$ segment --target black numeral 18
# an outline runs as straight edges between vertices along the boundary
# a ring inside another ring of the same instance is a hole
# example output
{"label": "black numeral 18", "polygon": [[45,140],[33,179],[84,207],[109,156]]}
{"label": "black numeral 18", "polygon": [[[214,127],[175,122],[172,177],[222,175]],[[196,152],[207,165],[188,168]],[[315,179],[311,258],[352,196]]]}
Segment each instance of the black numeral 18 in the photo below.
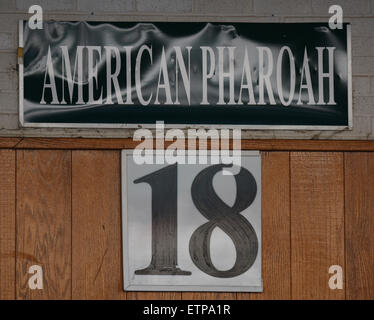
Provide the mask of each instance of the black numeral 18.
{"label": "black numeral 18", "polygon": [[[216,277],[226,278],[238,276],[248,270],[253,264],[256,258],[258,250],[258,240],[254,229],[246,218],[239,213],[250,206],[256,197],[257,185],[254,177],[248,170],[242,167],[240,171],[235,177],[237,188],[236,200],[232,208],[222,201],[213,188],[213,177],[225,167],[229,167],[231,165],[217,164],[202,170],[195,178],[192,184],[191,193],[194,204],[199,211],[208,221],[196,229],[190,239],[189,248],[191,259],[198,268],[207,274]],[[136,270],[134,274],[163,275],[190,275],[191,272],[182,270],[177,267],[177,164],[174,164],[135,180],[134,183],[148,183],[152,189],[152,257],[149,266],[144,269]],[[210,241],[212,232],[217,227],[224,231],[232,240],[236,250],[236,260],[234,265],[230,270],[220,271],[213,265],[210,254]]]}

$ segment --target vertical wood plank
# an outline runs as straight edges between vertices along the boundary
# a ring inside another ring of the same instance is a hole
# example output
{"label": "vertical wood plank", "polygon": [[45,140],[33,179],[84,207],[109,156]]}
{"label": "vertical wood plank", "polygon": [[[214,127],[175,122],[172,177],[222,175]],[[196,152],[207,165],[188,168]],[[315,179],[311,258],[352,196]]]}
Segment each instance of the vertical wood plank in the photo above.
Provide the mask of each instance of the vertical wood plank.
{"label": "vertical wood plank", "polygon": [[264,289],[262,293],[238,293],[238,299],[291,299],[291,276],[290,272],[291,268],[290,245],[290,177],[289,162],[290,160],[288,152],[262,152],[262,253],[262,267],[263,287]]}
{"label": "vertical wood plank", "polygon": [[15,227],[15,150],[0,150],[0,300],[6,300],[15,299]]}
{"label": "vertical wood plank", "polygon": [[[18,299],[71,299],[71,151],[58,151],[22,150],[17,152],[17,214],[16,218],[17,232],[16,287],[16,294]],[[43,290],[31,290],[28,285],[28,281],[31,275],[27,272],[32,265],[40,265],[43,270]]]}
{"label": "vertical wood plank", "polygon": [[72,241],[73,245],[72,254],[72,295],[73,299],[125,299],[127,294],[123,291],[122,268],[121,234],[120,183],[121,176],[120,167],[120,151],[72,151]]}
{"label": "vertical wood plank", "polygon": [[344,188],[343,153],[317,152],[296,152],[291,154],[291,248],[292,278],[292,299],[345,299],[345,290],[331,290],[328,285],[328,281],[331,276],[328,272],[330,265],[340,265],[344,271],[345,266],[344,255]]}
{"label": "vertical wood plank", "polygon": [[348,299],[374,299],[374,196],[374,153],[363,153],[345,153],[345,202],[346,208],[345,219],[346,264],[346,295]]}

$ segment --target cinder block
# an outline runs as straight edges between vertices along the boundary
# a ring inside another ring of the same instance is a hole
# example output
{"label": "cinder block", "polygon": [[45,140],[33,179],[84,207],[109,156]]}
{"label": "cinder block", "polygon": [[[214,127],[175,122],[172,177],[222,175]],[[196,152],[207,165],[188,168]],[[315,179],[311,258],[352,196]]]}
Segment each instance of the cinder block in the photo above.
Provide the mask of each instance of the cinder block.
{"label": "cinder block", "polygon": [[246,15],[253,14],[252,5],[253,5],[252,0],[238,0],[234,1],[230,0],[195,0],[193,5],[193,9],[195,13],[202,14],[220,14],[222,15],[229,14]]}
{"label": "cinder block", "polygon": [[371,77],[370,85],[371,83],[370,88],[370,94],[373,94],[374,96],[374,77]]}
{"label": "cinder block", "polygon": [[16,70],[17,58],[16,53],[0,53],[0,72],[16,72]]}
{"label": "cinder block", "polygon": [[14,46],[14,38],[12,34],[10,33],[0,32],[0,50],[5,50],[12,49]]}
{"label": "cinder block", "polygon": [[361,75],[365,75],[374,76],[374,57],[353,57],[352,62],[352,71],[353,75],[357,75],[357,76]]}
{"label": "cinder block", "polygon": [[312,13],[311,4],[310,0],[296,0],[298,1],[292,0],[254,0],[254,10],[255,14],[266,15],[309,15],[309,17]]}
{"label": "cinder block", "polygon": [[80,11],[93,12],[110,12],[123,13],[129,11],[134,11],[133,8],[134,10],[133,0],[109,0],[105,1],[99,0],[94,1],[92,0],[78,0],[78,10]]}
{"label": "cinder block", "polygon": [[[371,134],[372,130],[372,128],[371,117],[354,117],[353,120],[353,129],[351,130],[336,131],[332,136],[327,136],[327,138],[332,139],[346,139],[365,140],[369,138]],[[322,135],[321,138],[323,139]]]}
{"label": "cinder block", "polygon": [[353,130],[351,134],[355,135],[357,134],[361,135],[362,134],[366,135],[370,135],[372,131],[372,118],[367,116],[363,117],[358,116],[354,116],[353,121]]}
{"label": "cinder block", "polygon": [[145,0],[136,0],[136,7],[137,11],[144,12],[160,13],[165,12],[184,13],[188,12],[192,12],[192,0],[151,0],[153,1]]}
{"label": "cinder block", "polygon": [[[19,14],[14,14],[4,13],[0,15],[0,32],[7,32],[15,34],[18,34],[18,21],[21,19]],[[1,8],[0,11],[1,13]]]}
{"label": "cinder block", "polygon": [[19,123],[18,118],[19,118],[17,114],[0,114],[0,135],[2,130],[14,130],[19,128]]}
{"label": "cinder block", "polygon": [[18,94],[16,93],[1,93],[0,96],[0,113],[8,113],[17,114],[18,112]]}
{"label": "cinder block", "polygon": [[340,5],[343,10],[343,20],[344,16],[357,15],[366,15],[370,14],[370,0],[312,0],[312,10],[314,14],[330,16],[331,14],[328,13],[329,7],[332,5]]}
{"label": "cinder block", "polygon": [[353,102],[353,111],[355,116],[374,116],[374,97],[372,96],[367,97],[363,96],[358,96],[360,97],[354,97]]}
{"label": "cinder block", "polygon": [[[348,130],[338,131],[334,132],[333,135],[327,135],[326,138],[331,139],[352,139],[365,140],[369,138],[372,132],[372,124],[371,117],[369,116],[361,117],[363,116],[354,116],[353,121],[353,128],[352,130]],[[320,138],[325,138],[322,134]]]}
{"label": "cinder block", "polygon": [[12,91],[16,92],[18,88],[17,80],[17,76],[15,72],[13,73],[6,73],[2,72],[1,74],[0,72],[0,92],[5,91]]}
{"label": "cinder block", "polygon": [[[16,9],[28,12],[29,7],[33,5],[40,5],[42,8],[44,12],[44,10],[51,11],[69,11],[76,10],[76,0],[16,0]],[[97,1],[92,1],[93,5]]]}
{"label": "cinder block", "polygon": [[374,88],[371,88],[371,82],[373,82],[374,77],[353,77],[352,81],[353,89],[353,96],[368,96],[372,94]]}
{"label": "cinder block", "polygon": [[353,37],[352,40],[352,53],[353,57],[358,56],[356,57],[365,56],[374,56],[374,37]]}
{"label": "cinder block", "polygon": [[351,18],[346,22],[350,22],[352,26],[352,37],[373,37],[374,35],[374,19],[372,18]]}
{"label": "cinder block", "polygon": [[16,4],[14,0],[1,0],[0,3],[0,12],[15,11],[16,9]]}

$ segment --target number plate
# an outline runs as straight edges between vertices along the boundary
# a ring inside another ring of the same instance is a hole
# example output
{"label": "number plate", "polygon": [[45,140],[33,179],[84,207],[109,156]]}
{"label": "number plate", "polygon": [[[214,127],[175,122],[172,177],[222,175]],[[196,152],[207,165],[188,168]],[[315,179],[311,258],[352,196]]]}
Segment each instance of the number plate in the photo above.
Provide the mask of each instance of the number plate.
{"label": "number plate", "polygon": [[124,290],[129,291],[225,291],[262,292],[261,265],[261,160],[259,152],[242,152],[240,168],[234,168],[236,175],[224,175],[223,170],[229,167],[223,164],[167,164],[163,165],[151,164],[138,165],[134,162],[132,152],[125,149],[122,153],[122,205]]}

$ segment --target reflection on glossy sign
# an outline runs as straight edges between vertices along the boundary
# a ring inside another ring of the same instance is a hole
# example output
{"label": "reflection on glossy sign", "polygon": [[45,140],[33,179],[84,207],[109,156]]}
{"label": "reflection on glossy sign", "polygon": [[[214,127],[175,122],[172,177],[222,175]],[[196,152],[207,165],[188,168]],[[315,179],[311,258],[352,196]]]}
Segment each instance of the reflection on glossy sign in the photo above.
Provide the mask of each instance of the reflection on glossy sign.
{"label": "reflection on glossy sign", "polygon": [[244,152],[241,167],[234,176],[223,175],[221,170],[231,166],[222,164],[196,165],[135,165],[131,152],[123,151],[122,158],[123,198],[124,280],[125,290],[239,291],[262,291],[261,270],[261,196],[260,156],[258,152]]}
{"label": "reflection on glossy sign", "polygon": [[119,127],[153,124],[157,121],[184,126],[193,124],[216,125],[237,125],[256,128],[287,128],[328,129],[346,128],[350,126],[351,113],[350,62],[350,25],[345,24],[343,28],[331,30],[325,23],[292,24],[216,23],[149,23],[45,22],[42,30],[31,30],[25,22],[21,26],[24,50],[24,72],[20,76],[24,89],[21,105],[21,123],[27,126],[74,126]]}

